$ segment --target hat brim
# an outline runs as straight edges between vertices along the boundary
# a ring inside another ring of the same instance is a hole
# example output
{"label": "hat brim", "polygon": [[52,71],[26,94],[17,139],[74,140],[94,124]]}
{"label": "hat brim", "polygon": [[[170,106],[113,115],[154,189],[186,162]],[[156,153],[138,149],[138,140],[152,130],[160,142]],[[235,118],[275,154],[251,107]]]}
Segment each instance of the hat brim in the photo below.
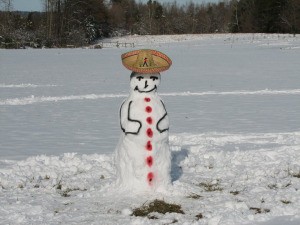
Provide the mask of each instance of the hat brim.
{"label": "hat brim", "polygon": [[137,50],[122,54],[122,57],[121,55],[123,65],[128,69],[135,72],[142,73],[158,73],[169,69],[172,64],[172,62],[170,58],[164,54],[158,51],[154,50],[148,50],[151,54],[153,58],[155,65],[156,66],[146,67],[140,67],[136,66],[136,61],[138,57],[138,55],[142,50]]}

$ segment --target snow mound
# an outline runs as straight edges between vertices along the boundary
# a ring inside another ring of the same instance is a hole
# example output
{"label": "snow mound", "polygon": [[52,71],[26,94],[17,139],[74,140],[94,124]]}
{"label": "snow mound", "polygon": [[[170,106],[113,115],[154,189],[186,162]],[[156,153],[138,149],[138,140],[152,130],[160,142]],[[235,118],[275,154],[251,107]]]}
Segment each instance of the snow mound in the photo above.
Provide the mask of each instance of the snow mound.
{"label": "snow mound", "polygon": [[0,214],[4,224],[18,223],[23,224],[55,224],[59,221],[65,224],[104,224],[140,224],[154,224],[147,218],[130,216],[131,211],[137,207],[156,198],[181,205],[185,214],[175,214],[155,215],[157,224],[176,221],[180,224],[253,224],[273,224],[268,222],[277,217],[292,224],[300,221],[299,215],[300,207],[300,132],[290,133],[270,133],[238,134],[216,133],[190,134],[174,134],[170,136],[170,141],[172,153],[172,174],[173,186],[169,193],[164,195],[146,194],[137,196],[133,193],[123,193],[114,191],[113,186],[116,176],[114,168],[112,155],[78,155],[74,153],[65,154],[60,157],[43,155],[29,158],[23,161],[0,161]]}
{"label": "snow mound", "polygon": [[103,178],[110,178],[113,171],[113,168],[110,156],[104,155],[85,155],[79,156],[74,153],[67,153],[62,156],[50,156],[42,155],[28,158],[27,160],[21,161],[10,161],[6,160],[1,162],[2,166],[6,166],[0,172],[0,182],[2,189],[6,190],[19,188],[24,189],[41,188],[47,190],[53,190],[57,189],[62,190],[70,189],[87,190],[91,188],[96,188],[92,185],[101,185]]}

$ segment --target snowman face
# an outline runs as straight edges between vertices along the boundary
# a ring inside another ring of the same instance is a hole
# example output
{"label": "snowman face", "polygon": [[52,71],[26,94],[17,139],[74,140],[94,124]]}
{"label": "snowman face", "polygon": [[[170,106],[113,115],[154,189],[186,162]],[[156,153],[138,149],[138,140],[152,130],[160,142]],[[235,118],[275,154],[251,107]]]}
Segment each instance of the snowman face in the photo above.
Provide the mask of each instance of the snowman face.
{"label": "snowman face", "polygon": [[159,73],[153,74],[146,74],[136,73],[132,73],[130,83],[131,88],[134,92],[141,93],[146,93],[155,92],[160,83],[161,78]]}

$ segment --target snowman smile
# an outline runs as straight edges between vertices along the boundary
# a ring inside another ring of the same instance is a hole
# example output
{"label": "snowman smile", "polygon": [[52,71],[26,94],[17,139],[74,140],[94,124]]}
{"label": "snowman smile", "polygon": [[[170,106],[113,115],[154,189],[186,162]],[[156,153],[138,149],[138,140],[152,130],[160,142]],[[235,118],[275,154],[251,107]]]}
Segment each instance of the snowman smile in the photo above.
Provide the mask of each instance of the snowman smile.
{"label": "snowman smile", "polygon": [[153,91],[157,89],[157,87],[155,84],[154,88],[150,89],[152,90],[147,91],[143,91],[139,90],[138,86],[135,87],[134,91],[138,91],[140,93],[148,93]]}

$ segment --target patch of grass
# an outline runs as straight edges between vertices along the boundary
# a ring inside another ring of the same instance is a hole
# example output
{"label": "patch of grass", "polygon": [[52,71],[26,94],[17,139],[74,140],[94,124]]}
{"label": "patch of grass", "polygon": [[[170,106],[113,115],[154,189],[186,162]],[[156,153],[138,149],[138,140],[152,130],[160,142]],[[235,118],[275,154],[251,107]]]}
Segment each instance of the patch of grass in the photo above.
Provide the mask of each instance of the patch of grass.
{"label": "patch of grass", "polygon": [[151,220],[158,219],[158,217],[154,215],[148,215],[148,217],[147,215],[148,219],[153,219]]}
{"label": "patch of grass", "polygon": [[270,209],[259,208],[255,207],[250,207],[249,209],[253,211],[254,211],[255,214],[269,213],[270,211]]}
{"label": "patch of grass", "polygon": [[291,177],[300,178],[300,171],[299,173],[295,173],[291,174],[293,176]]}
{"label": "patch of grass", "polygon": [[70,194],[68,194],[72,191],[70,189],[66,189],[66,190],[60,193],[62,197],[70,197]]}
{"label": "patch of grass", "polygon": [[281,189],[286,188],[292,185],[290,184],[292,183],[288,183],[282,186],[280,186],[276,184],[269,184],[268,187],[269,188],[273,190]]}
{"label": "patch of grass", "polygon": [[164,223],[163,225],[168,225],[177,223],[179,221],[177,219],[173,219],[172,221],[168,223]]}
{"label": "patch of grass", "polygon": [[267,186],[269,187],[267,188],[274,190],[278,189],[278,186],[275,184],[271,184]]}
{"label": "patch of grass", "polygon": [[210,192],[218,191],[222,191],[223,190],[222,186],[221,188],[218,180],[217,183],[211,182],[206,183],[204,182],[199,183],[198,186],[204,189],[205,191]]}
{"label": "patch of grass", "polygon": [[202,196],[199,195],[194,193],[191,193],[191,194],[187,196],[187,198],[194,199],[198,199],[202,197]]}
{"label": "patch of grass", "polygon": [[235,195],[241,194],[239,193],[241,192],[236,190],[234,191],[230,191],[230,194]]}
{"label": "patch of grass", "polygon": [[202,213],[200,213],[195,216],[197,219],[198,220],[205,218],[204,217]]}
{"label": "patch of grass", "polygon": [[64,197],[70,197],[70,192],[77,191],[87,191],[87,189],[74,188],[72,189],[68,188],[64,191],[63,191],[61,195]]}
{"label": "patch of grass", "polygon": [[169,224],[173,224],[179,222],[177,221],[179,220],[175,219]]}
{"label": "patch of grass", "polygon": [[62,186],[60,183],[57,187],[58,191],[59,189],[58,193],[63,197],[68,197],[72,196],[70,194],[70,192],[77,191],[85,191],[88,189],[83,189],[83,190],[79,188],[74,188],[72,189],[68,188],[62,191]]}
{"label": "patch of grass", "polygon": [[290,169],[289,168],[288,173],[291,177],[300,178],[300,173],[299,169],[295,169],[295,170]]}
{"label": "patch of grass", "polygon": [[292,202],[288,200],[282,200],[280,201],[284,204],[291,204]]}
{"label": "patch of grass", "polygon": [[62,188],[62,187],[61,183],[58,183],[56,187],[57,190],[61,190]]}
{"label": "patch of grass", "polygon": [[148,217],[149,214],[156,212],[161,214],[172,213],[177,213],[184,214],[183,210],[182,210],[180,205],[167,203],[165,201],[159,200],[156,199],[148,204],[149,205],[144,205],[135,209],[134,209],[132,214],[133,216],[142,217],[146,217],[146,216],[150,219],[151,216]]}

